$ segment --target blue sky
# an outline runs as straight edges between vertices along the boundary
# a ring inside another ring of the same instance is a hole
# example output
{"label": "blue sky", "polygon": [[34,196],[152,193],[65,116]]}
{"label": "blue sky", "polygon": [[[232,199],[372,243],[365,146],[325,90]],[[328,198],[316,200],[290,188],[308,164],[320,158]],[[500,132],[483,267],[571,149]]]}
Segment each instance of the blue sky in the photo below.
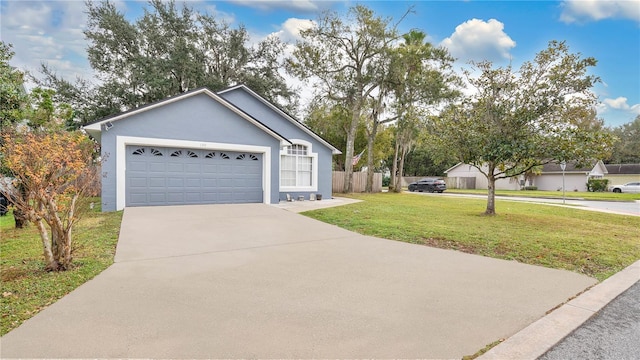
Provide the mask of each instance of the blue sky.
{"label": "blue sky", "polygon": [[[565,40],[572,51],[596,58],[599,62],[592,72],[603,80],[593,89],[601,101],[597,111],[609,126],[616,126],[632,121],[640,112],[640,0],[513,1],[360,1],[272,0],[245,0],[213,1],[193,0],[186,3],[201,11],[206,11],[233,24],[245,24],[255,42],[271,34],[275,34],[285,41],[294,43],[298,31],[327,8],[342,12],[357,3],[367,5],[380,15],[398,18],[412,5],[414,11],[400,24],[400,30],[419,29],[427,33],[429,42],[447,47],[458,60],[457,68],[463,67],[468,60],[492,60],[498,65],[512,64],[517,67],[524,61],[532,59],[535,53],[545,48],[550,40]],[[84,1],[30,1],[0,0],[0,39],[13,44],[16,55],[11,64],[36,74],[41,62],[47,63],[60,74],[71,80],[78,76],[90,78],[92,74],[86,56],[87,44],[82,34],[86,21]],[[145,1],[115,1],[115,5],[131,19],[140,17]]]}

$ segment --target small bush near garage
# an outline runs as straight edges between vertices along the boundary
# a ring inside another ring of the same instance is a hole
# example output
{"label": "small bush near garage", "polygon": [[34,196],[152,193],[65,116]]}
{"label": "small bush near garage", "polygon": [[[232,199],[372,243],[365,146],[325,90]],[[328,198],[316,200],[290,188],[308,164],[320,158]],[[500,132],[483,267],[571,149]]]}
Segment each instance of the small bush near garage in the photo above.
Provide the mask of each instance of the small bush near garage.
{"label": "small bush near garage", "polygon": [[74,229],[75,237],[73,253],[74,259],[72,268],[63,272],[51,272],[46,270],[42,255],[42,246],[39,234],[35,226],[31,223],[22,229],[15,229],[12,212],[0,219],[0,336],[5,334],[87,281],[94,277],[112,264],[114,256],[120,228],[122,212],[101,213],[100,198],[93,201],[97,206],[86,214]]}
{"label": "small bush near garage", "polygon": [[534,191],[538,190],[537,186],[525,186],[523,189],[523,190],[528,191]]}
{"label": "small bush near garage", "polygon": [[608,183],[608,179],[589,179],[587,183],[587,190],[590,192],[603,192],[607,190]]}

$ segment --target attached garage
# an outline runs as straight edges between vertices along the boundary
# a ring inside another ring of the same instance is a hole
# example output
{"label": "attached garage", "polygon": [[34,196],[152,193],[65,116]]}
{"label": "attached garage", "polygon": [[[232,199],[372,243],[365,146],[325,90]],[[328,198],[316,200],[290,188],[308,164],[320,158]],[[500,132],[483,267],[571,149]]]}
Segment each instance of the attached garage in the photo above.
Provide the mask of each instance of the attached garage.
{"label": "attached garage", "polygon": [[263,201],[262,180],[262,153],[252,153],[194,149],[140,146],[126,146],[126,206],[180,205],[185,204],[259,203]]}
{"label": "attached garage", "polygon": [[250,203],[274,204],[289,197],[310,199],[312,194],[330,198],[332,188],[332,156],[341,152],[298,121],[242,84],[216,93],[205,88],[197,89],[108,117],[82,128],[101,144],[102,164],[102,183],[101,202],[103,211],[121,210],[126,207],[145,206]]}

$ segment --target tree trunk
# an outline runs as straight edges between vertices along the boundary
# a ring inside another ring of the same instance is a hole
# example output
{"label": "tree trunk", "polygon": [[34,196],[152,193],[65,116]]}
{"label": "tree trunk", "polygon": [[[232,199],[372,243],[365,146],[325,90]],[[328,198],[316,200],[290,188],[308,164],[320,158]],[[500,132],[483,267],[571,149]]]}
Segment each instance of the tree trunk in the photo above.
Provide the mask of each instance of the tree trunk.
{"label": "tree trunk", "polygon": [[490,174],[489,172],[487,176],[488,184],[488,194],[487,205],[485,213],[485,215],[495,215],[495,182],[496,180],[494,175],[493,174],[493,168],[490,168]]}
{"label": "tree trunk", "polygon": [[39,231],[43,246],[43,254],[45,258],[45,261],[47,265],[46,268],[49,270],[55,271],[59,269],[59,265],[52,253],[51,244],[51,240],[50,238],[43,220],[39,218],[36,222]]}
{"label": "tree trunk", "polygon": [[367,139],[367,177],[365,191],[367,193],[373,193],[373,179],[374,171],[373,160],[374,150],[373,152],[375,138],[377,135],[378,122],[373,122],[373,128]]}
{"label": "tree trunk", "polygon": [[15,224],[15,228],[22,229],[26,225],[27,221],[26,215],[19,209],[16,207],[14,207],[13,213]]}
{"label": "tree trunk", "polygon": [[353,160],[355,140],[357,129],[358,124],[360,120],[359,111],[352,111],[352,118],[349,130],[347,134],[347,138],[345,160],[345,178],[343,186],[344,193],[351,193],[353,188],[352,186],[353,178]]}
{"label": "tree trunk", "polygon": [[403,146],[403,148],[401,148],[401,152],[399,161],[398,176],[398,186],[396,192],[402,192],[402,179],[404,172],[404,162],[406,154],[406,150]]}
{"label": "tree trunk", "polygon": [[398,193],[397,188],[397,173],[398,169],[397,165],[398,161],[398,154],[399,148],[398,141],[396,138],[395,145],[394,157],[393,159],[389,190],[391,190]]}

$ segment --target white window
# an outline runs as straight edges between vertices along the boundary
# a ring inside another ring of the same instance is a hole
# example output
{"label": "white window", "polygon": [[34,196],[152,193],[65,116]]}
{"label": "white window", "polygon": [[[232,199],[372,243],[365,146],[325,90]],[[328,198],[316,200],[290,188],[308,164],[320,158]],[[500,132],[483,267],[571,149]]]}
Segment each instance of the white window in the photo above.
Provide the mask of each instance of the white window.
{"label": "white window", "polygon": [[292,145],[284,146],[281,151],[280,168],[280,191],[317,191],[317,154],[312,153],[311,143],[300,140],[292,140]]}

